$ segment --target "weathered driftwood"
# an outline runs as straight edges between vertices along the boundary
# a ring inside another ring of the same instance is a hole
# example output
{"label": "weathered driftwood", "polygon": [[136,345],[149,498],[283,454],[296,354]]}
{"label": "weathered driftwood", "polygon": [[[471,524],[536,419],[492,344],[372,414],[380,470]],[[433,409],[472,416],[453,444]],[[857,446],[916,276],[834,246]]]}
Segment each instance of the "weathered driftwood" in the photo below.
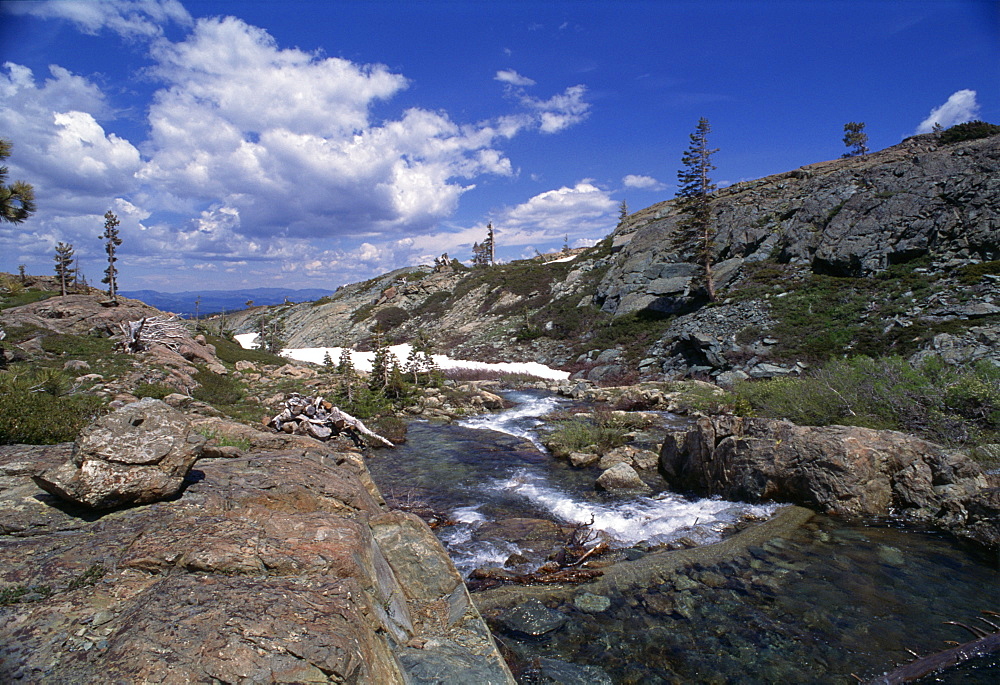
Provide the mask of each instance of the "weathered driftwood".
{"label": "weathered driftwood", "polygon": [[[992,622],[985,619],[980,619],[992,627],[995,632],[988,632],[980,628],[956,622],[946,622],[965,628],[977,636],[974,640],[928,655],[918,658],[870,681],[870,685],[893,685],[914,682],[934,673],[949,669],[973,658],[1000,651],[1000,628]],[[983,611],[986,615],[1000,616],[997,612]]]}
{"label": "weathered driftwood", "polygon": [[161,344],[173,350],[177,349],[189,336],[188,332],[184,325],[174,317],[153,316],[134,321],[120,322],[119,327],[121,331],[122,339],[119,343],[122,350],[128,353],[136,353],[147,350],[154,344]]}
{"label": "weathered driftwood", "polygon": [[360,420],[341,410],[321,397],[306,397],[294,392],[284,403],[284,409],[269,421],[268,425],[278,431],[293,434],[308,435],[320,440],[326,440],[341,433],[348,433],[356,442],[360,442],[359,434],[373,439],[389,447],[394,447],[393,443],[367,428]]}

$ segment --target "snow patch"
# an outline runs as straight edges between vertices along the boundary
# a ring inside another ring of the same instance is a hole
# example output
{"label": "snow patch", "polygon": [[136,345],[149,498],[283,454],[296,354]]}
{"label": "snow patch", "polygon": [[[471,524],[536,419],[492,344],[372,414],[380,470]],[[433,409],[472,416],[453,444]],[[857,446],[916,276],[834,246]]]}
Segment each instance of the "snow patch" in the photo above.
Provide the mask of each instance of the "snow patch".
{"label": "snow patch", "polygon": [[[453,359],[445,355],[431,355],[435,363],[440,369],[470,369],[493,370],[527,374],[548,380],[564,380],[569,378],[568,372],[558,370],[536,362],[492,363]],[[280,354],[288,358],[318,364],[322,364],[326,355],[336,364],[339,360],[343,351],[343,347],[316,347],[312,348],[295,348],[283,349]],[[350,350],[351,362],[358,371],[371,372],[375,352],[363,352]],[[406,344],[400,344],[388,348],[390,352],[395,355],[401,365],[405,364],[413,346]],[[234,335],[237,341],[245,349],[251,349],[258,335],[254,333]]]}

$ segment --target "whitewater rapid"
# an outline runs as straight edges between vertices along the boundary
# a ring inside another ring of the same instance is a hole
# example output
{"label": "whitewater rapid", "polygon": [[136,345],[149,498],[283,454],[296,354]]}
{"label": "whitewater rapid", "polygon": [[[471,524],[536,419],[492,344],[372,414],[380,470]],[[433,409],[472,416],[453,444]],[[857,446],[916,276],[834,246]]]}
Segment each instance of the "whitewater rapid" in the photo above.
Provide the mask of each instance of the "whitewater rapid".
{"label": "whitewater rapid", "polygon": [[[477,485],[484,501],[515,497],[543,515],[567,525],[587,524],[596,534],[593,544],[602,539],[615,549],[643,545],[656,546],[684,538],[698,544],[714,543],[735,523],[747,517],[766,518],[773,515],[778,505],[753,505],[714,498],[688,498],[675,493],[663,492],[653,496],[596,497],[594,492],[571,492],[554,484],[545,465],[518,465],[501,476],[491,478]],[[442,535],[458,568],[466,573],[475,568],[502,564],[512,554],[523,552],[515,544],[502,540],[475,540],[475,530],[489,519],[482,512],[485,504],[456,507],[450,514],[456,525]],[[552,396],[539,396],[527,393],[509,393],[508,398],[519,403],[513,408],[503,412],[475,417],[460,423],[467,428],[496,431],[529,440],[541,451],[545,451],[535,430],[543,423],[540,417],[558,408],[565,400]]]}

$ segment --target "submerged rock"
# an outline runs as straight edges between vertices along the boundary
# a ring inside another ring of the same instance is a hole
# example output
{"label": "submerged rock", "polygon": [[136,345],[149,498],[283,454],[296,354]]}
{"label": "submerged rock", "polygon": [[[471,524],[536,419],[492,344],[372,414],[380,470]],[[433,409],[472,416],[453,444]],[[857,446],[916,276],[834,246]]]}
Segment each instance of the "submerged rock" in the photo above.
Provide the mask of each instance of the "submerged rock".
{"label": "submerged rock", "polygon": [[567,622],[567,617],[560,612],[549,609],[539,601],[534,599],[530,599],[525,602],[503,613],[499,620],[501,625],[508,631],[516,635],[522,635],[532,637],[538,637],[559,629]]}

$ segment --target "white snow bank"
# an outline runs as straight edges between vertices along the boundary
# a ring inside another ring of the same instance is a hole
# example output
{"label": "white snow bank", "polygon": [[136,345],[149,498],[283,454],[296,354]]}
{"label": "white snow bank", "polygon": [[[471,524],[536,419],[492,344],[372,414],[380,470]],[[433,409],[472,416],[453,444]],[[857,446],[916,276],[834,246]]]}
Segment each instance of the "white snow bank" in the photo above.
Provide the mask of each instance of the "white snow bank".
{"label": "white snow bank", "polygon": [[[500,363],[490,363],[466,360],[456,360],[443,355],[431,355],[435,363],[441,369],[463,368],[471,369],[494,370],[527,374],[549,380],[567,380],[570,373],[551,368],[536,362]],[[322,364],[327,353],[335,364],[339,361],[343,348],[339,347],[317,347],[315,348],[297,348],[283,349],[280,355],[296,360]],[[361,352],[351,350],[350,354],[352,362],[356,369],[367,372],[371,370],[375,352]],[[412,348],[409,344],[400,344],[387,349],[399,359],[400,364],[404,365]],[[243,348],[250,349],[258,334],[250,333],[233,336]]]}

